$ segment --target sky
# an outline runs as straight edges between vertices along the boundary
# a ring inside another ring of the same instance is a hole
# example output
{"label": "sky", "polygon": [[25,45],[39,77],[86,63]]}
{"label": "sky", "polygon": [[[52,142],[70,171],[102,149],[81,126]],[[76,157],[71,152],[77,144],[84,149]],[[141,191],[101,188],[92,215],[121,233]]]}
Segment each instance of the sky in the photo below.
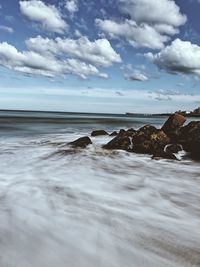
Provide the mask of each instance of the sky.
{"label": "sky", "polygon": [[172,112],[179,110],[192,110],[200,106],[200,0],[81,0],[0,0],[0,109],[84,112],[117,113],[133,112],[138,113],[149,113]]}

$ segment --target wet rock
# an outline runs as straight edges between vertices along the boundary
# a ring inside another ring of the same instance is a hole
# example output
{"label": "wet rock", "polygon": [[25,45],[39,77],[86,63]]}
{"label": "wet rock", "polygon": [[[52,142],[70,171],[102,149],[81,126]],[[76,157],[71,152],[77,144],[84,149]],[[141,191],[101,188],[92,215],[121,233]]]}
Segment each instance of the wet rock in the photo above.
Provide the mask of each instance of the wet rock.
{"label": "wet rock", "polygon": [[69,143],[69,145],[73,146],[74,147],[80,148],[84,148],[88,146],[89,144],[93,144],[92,143],[91,139],[87,136],[83,137],[82,137],[74,141]]}
{"label": "wet rock", "polygon": [[[167,137],[167,143],[168,141],[168,140],[167,136],[162,132],[155,128],[154,126],[150,125],[146,125],[142,127],[134,134],[132,141],[133,141],[132,152],[139,153],[152,154],[157,148],[158,147],[165,144],[166,146],[166,141],[162,142],[161,142],[164,137],[165,140]],[[154,148],[155,144],[157,146]]]}
{"label": "wet rock", "polygon": [[108,136],[117,136],[119,134],[115,131],[113,132]]}
{"label": "wet rock", "polygon": [[130,134],[135,134],[137,131],[132,128],[131,128],[126,131]]}
{"label": "wet rock", "polygon": [[118,133],[117,137],[121,137],[126,135],[126,131],[124,129],[120,129],[119,133]]}
{"label": "wet rock", "polygon": [[132,152],[138,153],[151,154],[155,153],[157,151],[164,151],[164,147],[171,142],[169,138],[163,131],[159,130],[158,131],[155,127],[151,126],[152,127],[146,127],[139,131],[133,139],[133,143]]}
{"label": "wet rock", "polygon": [[168,153],[162,150],[159,150],[157,151],[153,154],[152,159],[156,160],[165,159],[178,160],[176,156],[172,153]]}
{"label": "wet rock", "polygon": [[147,139],[153,134],[158,132],[158,128],[157,130],[154,126],[150,125],[146,125],[142,127],[138,130],[136,132],[134,136],[134,141],[139,142],[143,141],[141,140],[145,140]]}
{"label": "wet rock", "polygon": [[117,136],[109,142],[105,145],[104,144],[103,148],[108,149],[114,149],[129,150],[131,147],[131,139],[129,137],[123,136]]}
{"label": "wet rock", "polygon": [[132,147],[132,139],[134,136],[136,131],[132,129],[127,130],[121,129],[115,138],[111,140],[108,144],[104,145],[103,148],[108,149],[119,149],[129,151]]}
{"label": "wet rock", "polygon": [[166,146],[164,150],[166,153],[170,153],[170,154],[174,153],[178,153],[178,152],[183,150],[183,149],[182,145],[178,144],[170,144]]}
{"label": "wet rock", "polygon": [[126,130],[122,129],[120,131],[117,136],[118,137],[130,137],[131,138],[135,136],[136,131],[131,128],[131,129]]}
{"label": "wet rock", "polygon": [[175,114],[169,116],[168,120],[165,123],[161,129],[164,133],[170,137],[172,141],[176,142],[178,140],[180,133],[181,125],[182,127],[186,120],[186,118],[185,117],[179,114],[175,113]]}
{"label": "wet rock", "polygon": [[188,152],[190,152],[191,157],[196,159],[200,159],[200,122],[198,121],[193,121],[195,122],[191,122],[187,125],[181,128],[180,138],[180,142],[183,146],[184,150],[185,150]]}
{"label": "wet rock", "polygon": [[190,144],[190,153],[189,155],[192,159],[197,160],[199,161],[200,159],[200,142],[198,143],[196,143]]}
{"label": "wet rock", "polygon": [[104,130],[94,130],[91,134],[91,136],[96,137],[94,136],[108,135],[108,133]]}
{"label": "wet rock", "polygon": [[200,122],[198,121],[194,122],[191,122],[187,125],[181,128],[180,133],[180,142],[184,144],[200,143]]}

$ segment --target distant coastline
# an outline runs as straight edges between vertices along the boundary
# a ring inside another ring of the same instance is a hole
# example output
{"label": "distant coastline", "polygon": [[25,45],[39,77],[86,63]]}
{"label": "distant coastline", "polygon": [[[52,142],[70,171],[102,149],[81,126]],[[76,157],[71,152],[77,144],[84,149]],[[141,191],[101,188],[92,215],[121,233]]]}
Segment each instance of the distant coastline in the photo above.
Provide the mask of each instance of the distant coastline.
{"label": "distant coastline", "polygon": [[[38,113],[45,114],[43,113],[56,114],[61,114],[66,115],[64,114],[73,115],[75,114],[90,115],[90,116],[95,115],[99,116],[103,115],[107,116],[112,115],[116,116],[135,117],[164,117],[169,116],[172,114],[174,114],[174,112],[170,113],[136,113],[128,112],[120,114],[121,113],[106,113],[82,112],[78,112],[60,111],[55,111],[31,110],[18,110],[12,109],[14,110],[6,109],[0,109],[0,113],[2,112],[6,112],[10,113],[14,112],[15,113]],[[200,108],[199,108],[189,112],[183,111],[176,111],[175,113],[181,114],[182,115],[186,117],[199,117],[200,119]]]}

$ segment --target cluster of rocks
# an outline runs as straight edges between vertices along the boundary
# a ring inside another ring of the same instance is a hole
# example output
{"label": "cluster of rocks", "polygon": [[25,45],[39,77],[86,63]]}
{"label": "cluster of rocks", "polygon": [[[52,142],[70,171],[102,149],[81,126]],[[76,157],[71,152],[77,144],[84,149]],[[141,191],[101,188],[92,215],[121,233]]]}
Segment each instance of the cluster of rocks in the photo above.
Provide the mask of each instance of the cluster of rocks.
{"label": "cluster of rocks", "polygon": [[[151,125],[146,125],[137,130],[132,129],[124,130],[120,130],[119,133],[113,132],[110,136],[115,137],[102,147],[105,149],[109,149],[111,150],[118,149],[136,153],[149,154],[155,159],[162,158],[173,159],[177,159],[175,154],[182,150],[184,150],[190,154],[192,158],[200,159],[200,121],[191,122],[187,125],[183,126],[186,120],[185,117],[179,114],[175,113],[169,117],[161,129],[157,129],[157,128]],[[88,145],[92,143],[91,139],[88,137],[82,137],[75,141],[70,143],[73,147],[79,147],[84,148]],[[96,136],[105,135],[110,135],[105,130],[100,130],[98,131],[93,131],[91,134],[92,137]]]}

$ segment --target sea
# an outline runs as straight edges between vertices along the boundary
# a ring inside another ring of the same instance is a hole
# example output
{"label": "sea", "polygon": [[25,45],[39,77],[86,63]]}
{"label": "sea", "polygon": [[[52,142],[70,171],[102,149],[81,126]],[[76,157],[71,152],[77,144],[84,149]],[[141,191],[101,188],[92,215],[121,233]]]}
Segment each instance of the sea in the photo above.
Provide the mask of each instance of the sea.
{"label": "sea", "polygon": [[[90,136],[92,130],[103,129],[110,133],[116,130],[132,128],[137,129],[146,124],[151,124],[157,127],[161,127],[167,118],[150,116],[129,116],[117,114],[104,114],[37,112],[0,111],[0,267],[195,267],[200,266],[200,162],[194,161],[185,155],[180,161],[164,160],[152,160],[150,155],[136,154],[118,150],[109,151],[102,148],[112,137],[108,136],[91,137],[93,144],[84,149],[71,149],[67,143],[83,136]],[[188,122],[194,119],[190,118]]]}

